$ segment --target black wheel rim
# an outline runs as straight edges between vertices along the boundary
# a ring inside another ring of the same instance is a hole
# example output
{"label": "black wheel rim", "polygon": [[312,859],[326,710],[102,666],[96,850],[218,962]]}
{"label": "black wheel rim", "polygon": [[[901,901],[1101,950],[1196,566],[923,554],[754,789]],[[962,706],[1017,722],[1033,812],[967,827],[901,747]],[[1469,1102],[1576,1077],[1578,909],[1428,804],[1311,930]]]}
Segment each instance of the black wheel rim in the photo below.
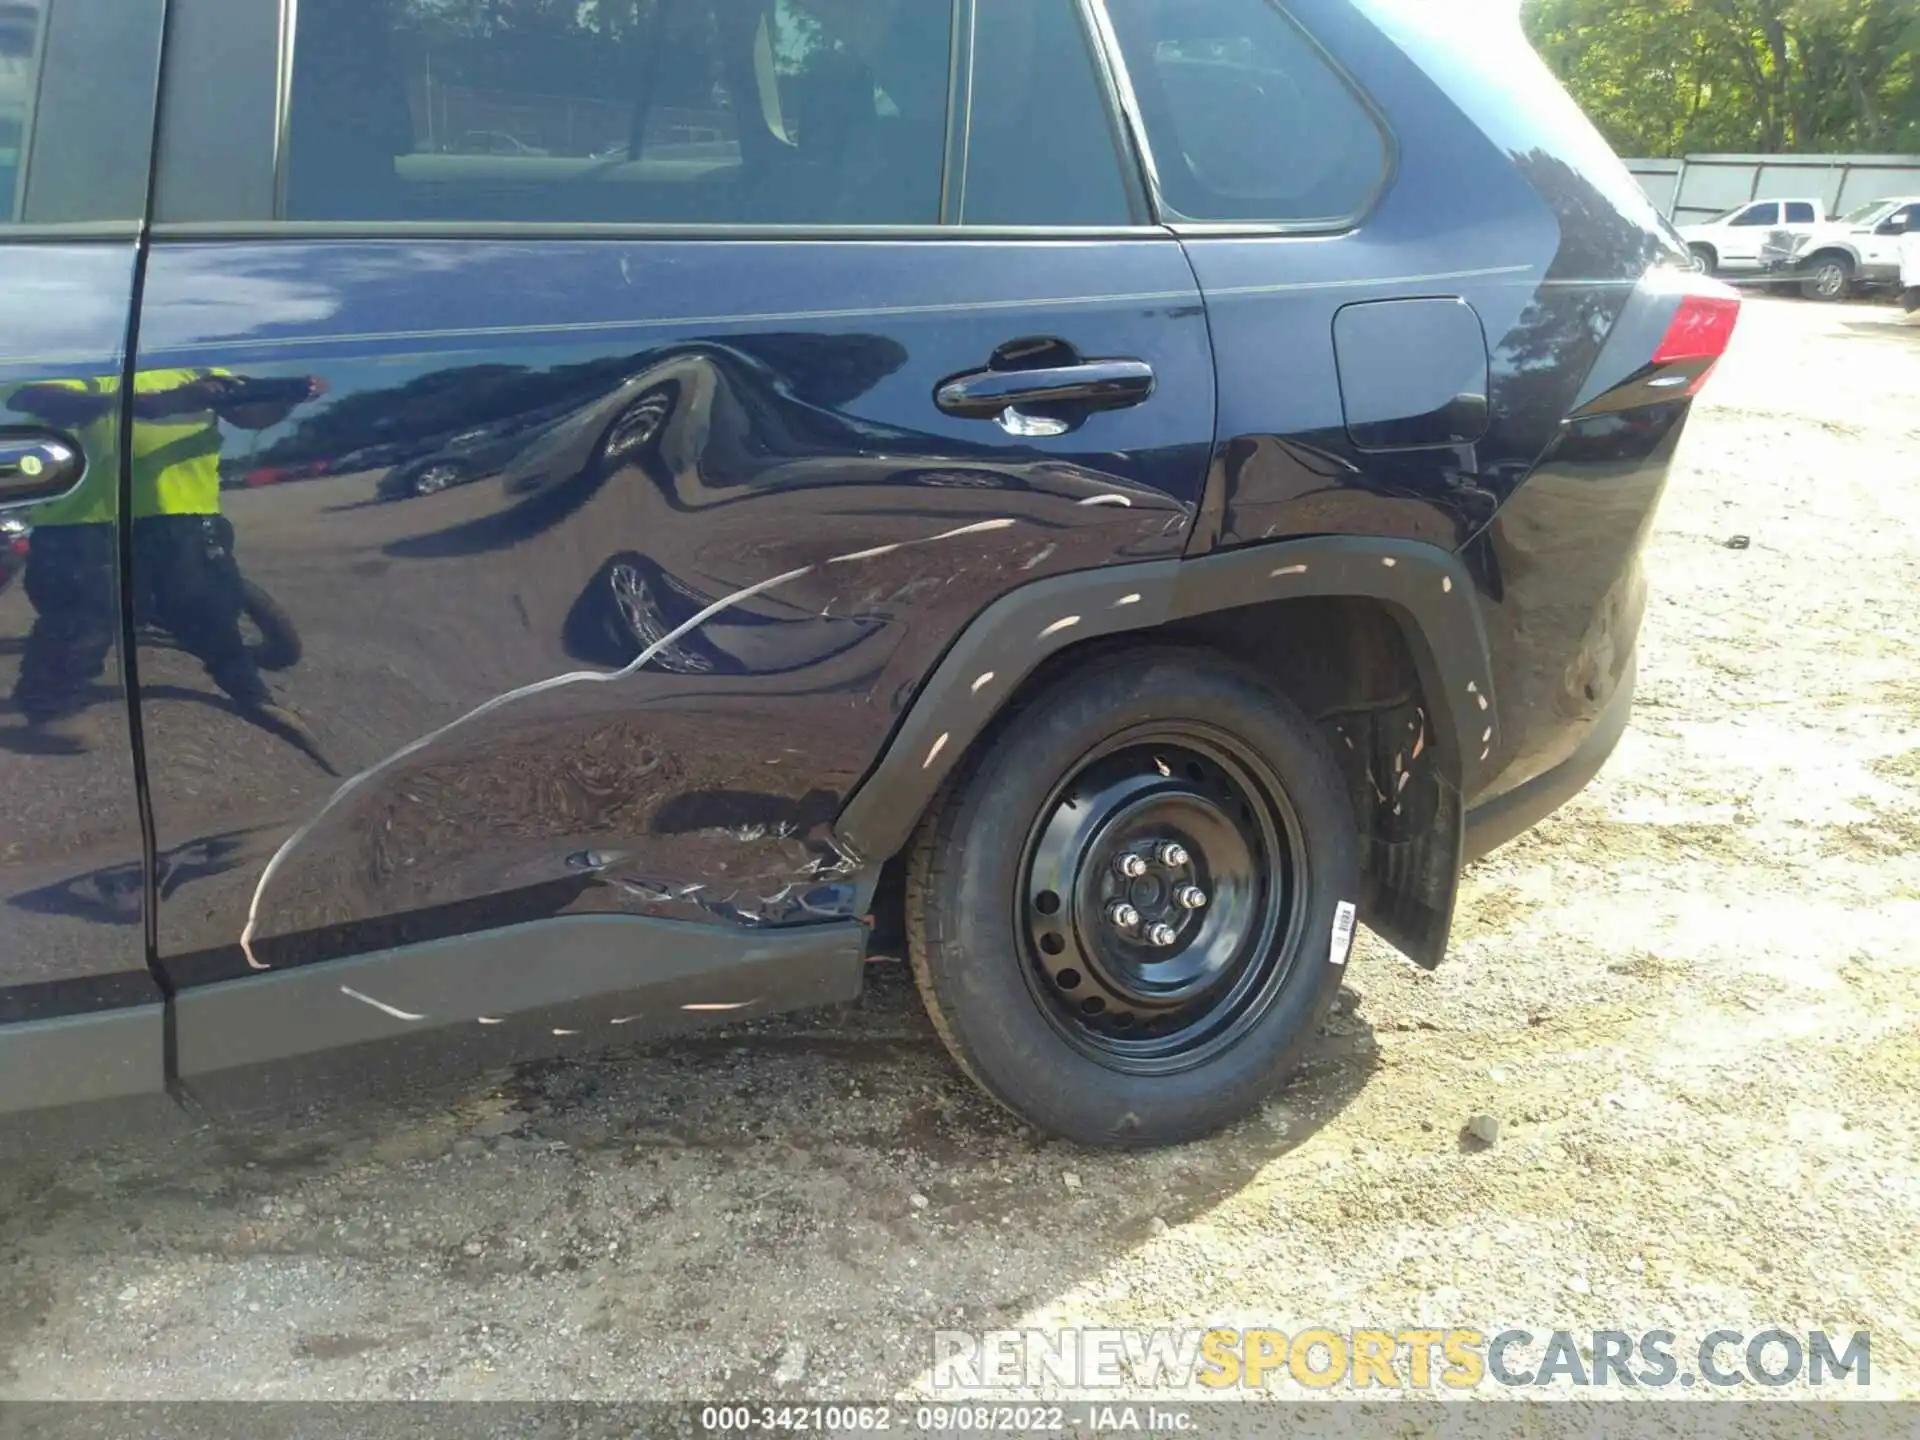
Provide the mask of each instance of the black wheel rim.
{"label": "black wheel rim", "polygon": [[1085,757],[1040,809],[1023,848],[1016,926],[1028,982],[1049,1022],[1075,1048],[1108,1068],[1134,1074],[1167,1074],[1199,1066],[1237,1041],[1270,1009],[1285,983],[1299,941],[1308,884],[1303,833],[1295,810],[1272,767],[1225,733],[1199,723],[1140,727],[1116,737]]}
{"label": "black wheel rim", "polygon": [[670,397],[663,389],[644,396],[617,420],[608,437],[603,450],[608,461],[619,461],[649,443],[658,432],[670,409]]}
{"label": "black wheel rim", "polygon": [[[624,634],[622,638],[638,647],[636,654],[642,653],[662,640],[674,628],[662,613],[639,566],[625,561],[617,561],[607,570],[607,584]],[[707,673],[715,668],[709,660],[679,644],[666,644],[651,659],[655,668],[682,673]]]}

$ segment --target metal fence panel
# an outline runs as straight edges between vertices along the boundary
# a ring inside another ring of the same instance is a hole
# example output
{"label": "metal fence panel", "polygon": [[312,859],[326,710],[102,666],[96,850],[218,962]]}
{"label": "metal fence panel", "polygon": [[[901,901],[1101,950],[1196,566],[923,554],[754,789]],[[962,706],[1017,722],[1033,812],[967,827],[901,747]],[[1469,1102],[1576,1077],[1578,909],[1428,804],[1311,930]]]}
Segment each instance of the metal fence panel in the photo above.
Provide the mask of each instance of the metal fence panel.
{"label": "metal fence panel", "polygon": [[1854,155],[1809,155],[1781,156],[1700,154],[1678,159],[1629,159],[1624,161],[1658,209],[1679,224],[1711,219],[1747,201],[1762,198],[1818,198],[1836,216],[1875,199],[1920,196],[1920,156]]}
{"label": "metal fence panel", "polygon": [[1849,170],[1837,209],[1840,214],[1876,200],[1920,196],[1920,160],[1908,166],[1892,166],[1880,164],[1856,166]]}

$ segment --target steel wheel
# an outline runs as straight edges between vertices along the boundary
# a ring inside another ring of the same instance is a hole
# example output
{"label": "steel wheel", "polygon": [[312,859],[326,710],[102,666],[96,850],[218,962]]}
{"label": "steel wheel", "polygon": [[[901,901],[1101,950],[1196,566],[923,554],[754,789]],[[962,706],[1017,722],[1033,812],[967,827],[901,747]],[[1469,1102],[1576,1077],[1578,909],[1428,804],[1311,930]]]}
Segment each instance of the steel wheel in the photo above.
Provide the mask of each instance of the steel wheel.
{"label": "steel wheel", "polygon": [[1138,1074],[1166,1074],[1202,1064],[1257,1022],[1280,988],[1296,944],[1306,848],[1295,810],[1270,766],[1224,734],[1198,724],[1127,731],[1090,755],[1045,804],[1025,843],[1017,925],[1029,982],[1054,1028],[1082,1053],[1113,1069]]}
{"label": "steel wheel", "polygon": [[1084,1144],[1130,1146],[1186,1142],[1243,1117],[1288,1080],[1340,989],[1346,952],[1333,942],[1360,890],[1360,841],[1349,788],[1322,728],[1255,671],[1211,651],[1157,644],[1098,653],[1036,685],[987,737],[971,745],[921,824],[909,855],[904,896],[909,958],[937,1034],[953,1056],[995,1099],[1040,1128]]}

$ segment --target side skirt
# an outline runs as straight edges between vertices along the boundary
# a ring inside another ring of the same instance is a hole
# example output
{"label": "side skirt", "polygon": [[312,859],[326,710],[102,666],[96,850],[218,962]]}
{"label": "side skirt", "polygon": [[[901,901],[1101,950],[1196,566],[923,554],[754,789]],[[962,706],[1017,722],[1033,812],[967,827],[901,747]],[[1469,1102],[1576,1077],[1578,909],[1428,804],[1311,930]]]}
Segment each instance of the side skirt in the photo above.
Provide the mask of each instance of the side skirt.
{"label": "side skirt", "polygon": [[[563,917],[186,989],[166,1008],[149,1005],[0,1027],[0,1114],[163,1093],[171,1077],[195,1097],[228,1103],[223,1090],[271,1105],[321,1076],[404,1074],[429,1059],[434,1071],[599,1048],[740,1020],[851,1000],[861,994],[867,933],[857,921],[765,931],[612,914]],[[166,1074],[165,1027],[174,1024],[174,1075]]]}
{"label": "side skirt", "polygon": [[610,915],[564,917],[189,989],[175,999],[178,1073],[184,1077],[450,1028],[478,1032],[552,1018],[551,1030],[593,1031],[608,1044],[740,1018],[852,999],[861,987],[865,931],[857,922],[764,931]]}

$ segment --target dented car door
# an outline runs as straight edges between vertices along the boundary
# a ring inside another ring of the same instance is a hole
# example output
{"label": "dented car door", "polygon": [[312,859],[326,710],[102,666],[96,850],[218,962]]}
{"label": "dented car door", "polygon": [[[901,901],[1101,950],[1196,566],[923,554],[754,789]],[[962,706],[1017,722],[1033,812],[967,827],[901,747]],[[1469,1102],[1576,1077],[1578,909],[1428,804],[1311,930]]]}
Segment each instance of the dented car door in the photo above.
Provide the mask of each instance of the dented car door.
{"label": "dented car door", "polygon": [[[1213,422],[1213,377],[1201,303],[1177,241],[1130,218],[1116,151],[1112,234],[968,234],[948,171],[947,7],[822,6],[819,30],[880,16],[885,39],[823,51],[786,92],[735,21],[777,26],[790,6],[691,4],[669,13],[706,22],[655,36],[670,64],[709,64],[701,93],[673,91],[664,117],[575,88],[571,157],[559,118],[513,153],[445,150],[438,113],[420,108],[431,28],[405,29],[409,6],[301,10],[289,117],[244,163],[286,165],[270,208],[211,227],[275,192],[165,188],[148,270],[136,368],[153,395],[134,435],[161,456],[135,492],[157,518],[132,564],[155,621],[141,631],[140,682],[159,870],[158,961],[181,993],[562,916],[635,915],[757,932],[852,921],[871,898],[828,829],[932,664],[982,607],[1021,580],[1181,553],[1201,493]],[[330,986],[327,1001],[420,1020],[433,1004]],[[835,135],[827,97],[862,112],[856,158],[809,152]],[[702,228],[684,235],[612,219],[651,207]],[[521,89],[572,83],[529,58]],[[195,1070],[193,1009],[183,1000],[183,1070]],[[238,1042],[205,1065],[266,1057]]]}

